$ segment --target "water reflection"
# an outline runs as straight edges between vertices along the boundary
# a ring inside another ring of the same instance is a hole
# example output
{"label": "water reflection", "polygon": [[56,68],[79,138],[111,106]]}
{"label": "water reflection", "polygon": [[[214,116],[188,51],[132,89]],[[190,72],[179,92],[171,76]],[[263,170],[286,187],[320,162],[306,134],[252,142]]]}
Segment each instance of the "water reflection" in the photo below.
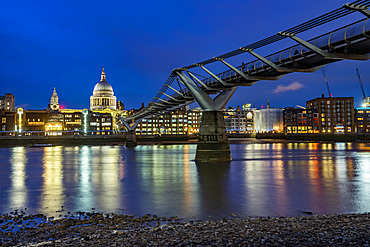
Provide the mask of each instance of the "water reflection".
{"label": "water reflection", "polygon": [[53,214],[57,211],[61,209],[64,204],[65,194],[64,196],[63,175],[63,164],[62,146],[58,146],[54,147],[45,147],[44,151],[43,160],[43,175],[42,173],[43,183],[41,199],[41,206],[45,212],[49,215]]}
{"label": "water reflection", "polygon": [[354,153],[354,157],[356,166],[355,168],[356,178],[352,182],[357,186],[353,186],[352,191],[357,194],[357,197],[355,203],[359,210],[369,212],[370,196],[370,147],[366,145],[362,144],[359,152]]}
{"label": "water reflection", "polygon": [[92,199],[93,197],[93,188],[91,180],[91,175],[92,171],[91,166],[91,152],[90,147],[86,146],[83,146],[79,151],[79,163],[78,167],[79,167],[78,175],[79,179],[79,183],[77,201],[77,205],[79,205],[80,206],[82,211],[89,209],[93,207],[94,207]]}
{"label": "water reflection", "polygon": [[189,219],[230,216],[232,213],[240,216],[280,216],[299,215],[304,211],[311,211],[316,214],[329,213],[363,212],[370,211],[370,144],[342,143],[256,143],[231,145],[233,162],[218,164],[197,164],[193,161],[196,149],[196,145],[168,145],[140,146],[130,149],[120,146],[95,146],[28,148],[24,147],[4,148],[0,150],[0,158],[3,162],[0,174],[1,185],[0,191],[4,198],[0,202],[0,212],[8,212],[15,209],[30,208],[37,212],[53,215],[63,214],[59,211],[99,211],[143,215],[148,213],[160,215],[177,216]]}
{"label": "water reflection", "polygon": [[26,155],[26,149],[23,147],[16,147],[12,149],[11,158],[11,179],[10,177],[11,185],[10,204],[10,208],[23,208],[23,206],[27,204],[27,194],[28,196],[27,188],[25,182],[26,178],[26,174],[25,169],[27,160]]}
{"label": "water reflection", "polygon": [[[201,215],[218,216],[226,216],[230,215],[231,211],[232,203],[233,199],[229,197],[233,195],[229,191],[228,179],[229,177],[230,163],[232,162],[209,163],[202,163],[200,162],[196,164],[198,173],[198,181],[200,188],[199,199],[200,197],[202,208],[201,207],[202,212]],[[226,212],[225,209],[229,209]]]}

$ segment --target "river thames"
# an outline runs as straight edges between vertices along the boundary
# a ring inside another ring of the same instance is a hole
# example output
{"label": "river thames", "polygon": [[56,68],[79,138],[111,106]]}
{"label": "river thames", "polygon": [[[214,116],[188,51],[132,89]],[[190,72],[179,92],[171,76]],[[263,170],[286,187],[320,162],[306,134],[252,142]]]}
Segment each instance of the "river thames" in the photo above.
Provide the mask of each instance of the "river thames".
{"label": "river thames", "polygon": [[370,211],[370,144],[358,143],[249,143],[230,145],[233,162],[217,164],[196,164],[194,160],[196,148],[196,144],[180,145],[143,145],[130,149],[123,146],[84,146],[20,147],[0,148],[0,213],[8,213],[15,210],[22,210],[28,213],[41,213],[51,216],[57,216],[78,211],[131,214],[138,216],[149,214],[161,216],[177,216],[186,220],[228,217],[234,215],[241,217],[254,216],[295,216],[310,212],[317,214],[362,213]]}

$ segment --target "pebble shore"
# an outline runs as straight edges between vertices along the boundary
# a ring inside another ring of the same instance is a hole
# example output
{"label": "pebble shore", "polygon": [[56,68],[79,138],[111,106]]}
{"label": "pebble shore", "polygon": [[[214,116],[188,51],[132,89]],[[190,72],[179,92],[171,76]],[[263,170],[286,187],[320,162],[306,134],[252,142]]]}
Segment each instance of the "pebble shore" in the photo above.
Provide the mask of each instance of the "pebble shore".
{"label": "pebble shore", "polygon": [[151,215],[146,215],[142,217],[137,217],[125,215],[93,213],[81,213],[72,217],[58,219],[48,218],[42,214],[36,215],[8,214],[0,215],[0,246],[7,246],[370,246],[370,214],[316,215],[293,217],[286,217],[272,218],[268,217],[254,218],[239,218],[232,216],[219,220],[194,221],[184,222],[175,217],[168,218]]}

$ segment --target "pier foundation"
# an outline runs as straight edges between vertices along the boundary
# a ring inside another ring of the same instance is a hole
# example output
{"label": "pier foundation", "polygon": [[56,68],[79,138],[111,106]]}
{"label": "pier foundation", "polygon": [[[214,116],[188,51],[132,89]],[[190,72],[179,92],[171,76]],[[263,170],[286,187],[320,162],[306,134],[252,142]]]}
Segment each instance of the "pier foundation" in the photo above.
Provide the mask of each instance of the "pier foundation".
{"label": "pier foundation", "polygon": [[204,111],[201,120],[201,124],[198,141],[196,155],[195,160],[201,162],[214,162],[231,161],[231,156],[228,138],[227,136],[223,113],[222,111]]}
{"label": "pier foundation", "polygon": [[128,130],[126,136],[126,147],[136,147],[137,145],[136,130],[134,129],[132,130]]}

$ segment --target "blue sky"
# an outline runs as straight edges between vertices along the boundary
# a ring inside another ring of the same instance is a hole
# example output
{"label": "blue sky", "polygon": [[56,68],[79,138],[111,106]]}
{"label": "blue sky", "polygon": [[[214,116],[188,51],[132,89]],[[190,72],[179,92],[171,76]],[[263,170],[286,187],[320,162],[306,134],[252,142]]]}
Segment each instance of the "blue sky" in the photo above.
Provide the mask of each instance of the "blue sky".
{"label": "blue sky", "polygon": [[[88,108],[94,86],[99,81],[102,68],[104,65],[108,81],[113,87],[117,99],[123,101],[126,109],[137,108],[143,103],[147,104],[161,87],[173,69],[202,61],[252,43],[337,8],[349,0],[304,0],[226,1],[222,0],[152,1],[42,1],[3,1],[0,19],[0,94],[13,93],[16,99],[16,105],[29,109],[46,109],[55,86],[62,106],[66,108]],[[235,106],[251,102],[257,107],[265,106],[268,98],[272,106],[277,107],[305,105],[305,101],[327,93],[322,73],[318,71],[311,74],[290,74],[277,81],[261,81],[250,87],[239,87],[227,106]],[[370,96],[370,62],[343,61],[326,66],[326,73],[333,96],[353,96],[359,106],[362,95],[354,69],[359,68],[365,89]],[[313,37],[363,18],[361,14],[357,13],[301,36],[309,38]],[[257,51],[263,55],[291,46],[293,43],[281,42]],[[302,86],[280,93],[275,89],[288,87],[293,84]],[[250,55],[244,54],[246,61],[254,60]]]}

